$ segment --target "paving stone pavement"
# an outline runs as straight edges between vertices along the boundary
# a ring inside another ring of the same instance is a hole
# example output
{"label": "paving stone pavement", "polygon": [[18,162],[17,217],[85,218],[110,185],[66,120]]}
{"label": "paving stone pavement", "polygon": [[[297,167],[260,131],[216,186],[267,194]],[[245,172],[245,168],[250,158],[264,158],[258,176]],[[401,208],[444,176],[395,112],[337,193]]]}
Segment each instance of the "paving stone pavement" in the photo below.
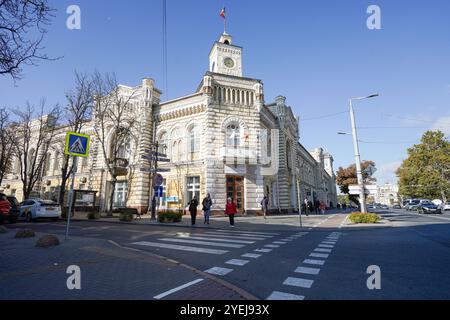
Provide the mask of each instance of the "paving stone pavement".
{"label": "paving stone pavement", "polygon": [[[8,233],[0,235],[0,300],[39,300],[43,299],[56,300],[107,300],[111,299],[140,300],[152,300],[156,296],[195,279],[202,278],[202,273],[188,268],[173,261],[169,261],[153,255],[120,247],[109,241],[98,239],[74,237],[67,241],[60,237],[61,245],[47,249],[35,247],[35,243],[42,234],[37,233],[36,237],[27,239],[14,239],[14,231],[10,229]],[[223,281],[208,275],[198,286],[190,287],[164,298],[178,300],[235,300],[246,299],[231,286],[223,285]],[[81,290],[69,290],[66,285],[67,279],[70,275],[65,272],[70,265],[78,265],[81,270]]]}

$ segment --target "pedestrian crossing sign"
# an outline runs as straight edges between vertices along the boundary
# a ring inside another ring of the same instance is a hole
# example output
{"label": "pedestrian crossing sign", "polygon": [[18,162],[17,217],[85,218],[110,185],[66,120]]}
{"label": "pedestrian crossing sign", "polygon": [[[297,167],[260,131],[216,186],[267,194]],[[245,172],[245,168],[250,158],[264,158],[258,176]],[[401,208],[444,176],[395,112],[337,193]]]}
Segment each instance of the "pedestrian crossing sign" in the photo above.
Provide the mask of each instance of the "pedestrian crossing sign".
{"label": "pedestrian crossing sign", "polygon": [[79,157],[88,157],[89,153],[90,143],[90,136],[82,134],[72,132],[68,132],[66,136],[65,154],[68,155]]}

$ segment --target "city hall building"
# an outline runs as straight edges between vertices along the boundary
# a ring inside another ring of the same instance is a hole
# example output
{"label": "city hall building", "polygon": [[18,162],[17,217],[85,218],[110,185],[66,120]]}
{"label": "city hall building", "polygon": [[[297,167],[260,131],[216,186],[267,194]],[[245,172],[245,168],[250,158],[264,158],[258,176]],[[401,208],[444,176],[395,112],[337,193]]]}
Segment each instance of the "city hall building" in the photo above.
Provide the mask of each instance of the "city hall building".
{"label": "city hall building", "polygon": [[[192,94],[165,102],[160,101],[161,94],[152,79],[147,78],[137,87],[120,86],[120,93],[130,97],[128,110],[136,121],[135,138],[125,142],[120,148],[120,158],[127,160],[115,164],[120,168],[113,196],[113,207],[133,207],[142,212],[148,212],[152,194],[149,151],[157,141],[160,154],[166,155],[170,162],[158,163],[163,179],[163,194],[158,200],[159,209],[172,209],[183,208],[195,196],[200,200],[209,192],[213,201],[213,212],[223,212],[227,198],[233,198],[239,211],[244,214],[260,213],[262,197],[268,196],[270,210],[274,213],[285,213],[297,211],[299,205],[304,199],[324,201],[328,206],[335,206],[337,202],[336,187],[332,156],[321,148],[309,152],[301,145],[299,131],[299,119],[286,103],[286,98],[278,95],[272,103],[265,102],[263,81],[243,76],[243,48],[235,45],[231,36],[225,33],[213,45],[209,55],[210,66],[197,88]],[[93,201],[103,211],[109,209],[109,196],[112,192],[111,176],[106,168],[107,159],[95,134],[96,119],[94,118],[83,127],[83,133],[92,136],[90,157],[80,160],[75,182],[75,190],[87,191],[78,193],[76,205],[91,205]],[[35,195],[46,198],[58,198],[63,150],[59,147],[65,139],[67,127],[60,127],[54,137],[54,146],[47,155],[41,178],[35,189]],[[12,171],[3,182],[0,190],[9,195],[15,195],[19,201],[23,200],[18,162],[15,158]],[[112,138],[114,132],[108,132]]]}

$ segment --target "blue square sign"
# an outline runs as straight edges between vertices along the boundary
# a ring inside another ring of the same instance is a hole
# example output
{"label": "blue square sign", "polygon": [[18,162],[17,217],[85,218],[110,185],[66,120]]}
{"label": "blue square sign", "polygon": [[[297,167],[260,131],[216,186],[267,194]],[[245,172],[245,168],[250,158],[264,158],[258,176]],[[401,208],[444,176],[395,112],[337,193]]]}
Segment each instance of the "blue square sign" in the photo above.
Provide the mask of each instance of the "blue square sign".
{"label": "blue square sign", "polygon": [[90,143],[90,136],[77,133],[69,132],[68,132],[66,136],[66,139],[65,154],[73,156],[82,157],[88,157],[89,153]]}

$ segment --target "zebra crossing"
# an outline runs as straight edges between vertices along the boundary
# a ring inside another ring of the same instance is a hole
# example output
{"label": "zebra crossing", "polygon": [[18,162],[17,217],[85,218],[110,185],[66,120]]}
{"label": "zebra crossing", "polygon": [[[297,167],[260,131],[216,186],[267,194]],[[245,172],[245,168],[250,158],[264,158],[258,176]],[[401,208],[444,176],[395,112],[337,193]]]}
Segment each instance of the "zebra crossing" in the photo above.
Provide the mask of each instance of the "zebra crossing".
{"label": "zebra crossing", "polygon": [[[171,236],[161,235],[161,238],[151,241],[142,241],[130,243],[135,246],[143,247],[200,253],[201,254],[222,255],[227,253],[234,249],[241,249],[247,246],[270,240],[275,237],[280,235],[279,233],[267,232],[243,231],[218,229],[199,233],[192,234],[188,233],[179,233]],[[274,248],[280,245],[266,245],[260,252],[269,252]]]}

